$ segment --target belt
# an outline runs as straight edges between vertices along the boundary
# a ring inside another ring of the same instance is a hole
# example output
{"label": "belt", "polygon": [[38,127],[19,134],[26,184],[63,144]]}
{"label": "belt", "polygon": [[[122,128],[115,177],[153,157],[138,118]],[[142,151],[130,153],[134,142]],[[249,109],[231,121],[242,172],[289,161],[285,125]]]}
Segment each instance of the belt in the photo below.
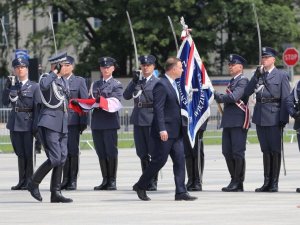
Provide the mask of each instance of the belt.
{"label": "belt", "polygon": [[34,110],[31,108],[23,108],[15,107],[14,110],[16,112],[31,112]]}
{"label": "belt", "polygon": [[280,103],[281,101],[281,99],[277,98],[257,98],[256,101],[262,103]]}
{"label": "belt", "polygon": [[135,106],[138,108],[153,108],[153,104],[151,101],[150,103],[138,102],[139,103],[135,103]]}

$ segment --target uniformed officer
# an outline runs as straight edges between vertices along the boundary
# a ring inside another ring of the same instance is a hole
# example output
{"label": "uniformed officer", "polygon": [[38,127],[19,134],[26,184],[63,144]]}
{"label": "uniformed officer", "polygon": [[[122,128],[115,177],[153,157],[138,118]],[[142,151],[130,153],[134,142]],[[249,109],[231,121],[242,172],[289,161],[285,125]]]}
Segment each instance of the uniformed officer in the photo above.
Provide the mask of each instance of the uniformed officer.
{"label": "uniformed officer", "polygon": [[245,94],[249,96],[254,92],[256,95],[256,102],[252,119],[252,123],[256,124],[256,129],[261,149],[263,153],[264,177],[264,184],[255,190],[257,192],[278,192],[278,181],[280,172],[281,158],[281,147],[282,143],[283,127],[288,123],[289,117],[286,105],[285,104],[285,98],[290,94],[290,86],[287,73],[275,67],[275,57],[277,53],[273,48],[267,47],[262,47],[262,66],[258,67],[245,90]]}
{"label": "uniformed officer", "polygon": [[59,202],[66,203],[74,201],[69,198],[65,198],[61,193],[61,186],[62,169],[67,157],[68,112],[67,110],[68,104],[69,89],[68,86],[67,79],[63,77],[64,71],[64,62],[66,59],[66,53],[61,53],[49,59],[51,62],[52,72],[43,74],[40,79],[40,85],[42,104],[39,118],[38,127],[42,143],[48,159],[41,165],[33,175],[31,181],[28,185],[28,189],[33,197],[39,201],[43,201],[39,189],[39,185],[43,179],[49,172],[52,168],[52,174],[50,187],[51,195],[51,202]]}
{"label": "uniformed officer", "polygon": [[[61,189],[72,190],[76,190],[77,186],[78,165],[79,159],[79,145],[80,135],[87,127],[87,118],[86,114],[81,116],[77,113],[76,113],[71,109],[69,109],[68,114],[68,154],[63,170],[63,180],[61,185]],[[88,97],[88,92],[86,84],[84,78],[80,77],[73,74],[74,64],[74,58],[68,55],[66,60],[63,64],[64,70],[61,72],[64,72],[63,76],[68,80],[70,95],[70,99],[76,98],[87,99]]]}
{"label": "uniformed officer", "polygon": [[218,103],[224,103],[224,110],[221,123],[221,127],[223,128],[222,139],[222,154],[224,155],[229,172],[231,177],[231,181],[227,187],[222,188],[222,191],[231,192],[244,191],[243,184],[245,176],[245,160],[246,142],[249,125],[249,110],[247,105],[249,97],[244,95],[244,91],[249,81],[243,74],[243,68],[247,61],[242,56],[235,54],[231,54],[228,61],[229,73],[232,78],[226,90],[226,94],[221,94],[217,92],[214,93],[215,99]]}
{"label": "uniformed officer", "polygon": [[33,135],[37,130],[37,105],[40,99],[38,84],[28,79],[28,69],[29,63],[27,59],[23,58],[17,58],[12,61],[15,76],[12,77],[12,80],[8,79],[2,97],[2,101],[5,106],[11,104],[12,108],[8,120],[6,127],[10,130],[10,136],[13,148],[15,153],[18,157],[19,183],[15,186],[11,187],[12,190],[26,190],[27,184],[33,173]]}
{"label": "uniformed officer", "polygon": [[98,157],[103,180],[99,186],[94,187],[94,190],[116,190],[116,178],[118,162],[118,151],[117,144],[118,142],[117,131],[120,127],[118,111],[121,107],[122,89],[123,91],[122,85],[118,80],[114,79],[112,75],[115,69],[116,60],[110,57],[102,57],[99,59],[101,75],[100,79],[91,84],[90,93],[90,97],[96,99],[100,106],[92,111],[91,126],[93,140]]}
{"label": "uniformed officer", "polygon": [[[144,55],[139,57],[142,73],[139,77],[139,71],[135,72],[132,81],[128,85],[123,94],[124,99],[128,100],[134,98],[134,108],[131,116],[130,121],[134,126],[134,139],[136,148],[136,152],[141,161],[141,167],[143,172],[148,166],[150,162],[151,158],[151,154],[153,150],[153,139],[150,134],[153,117],[153,96],[152,91],[154,86],[158,81],[159,79],[153,75],[153,70],[154,72],[156,58],[152,55]],[[147,190],[150,191],[157,191],[157,180],[158,176],[156,174]]]}
{"label": "uniformed officer", "polygon": [[196,135],[196,138],[194,147],[192,148],[189,140],[187,128],[187,124],[186,117],[183,117],[184,126],[183,127],[183,141],[185,153],[185,161],[188,179],[186,186],[187,190],[190,191],[202,191],[202,182],[204,167],[205,160],[204,159],[204,152],[203,135],[205,130],[206,130],[208,119],[205,121],[198,131]]}
{"label": "uniformed officer", "polygon": [[[297,134],[298,148],[300,152],[300,104],[299,100],[300,96],[300,82],[298,81],[290,94],[286,99],[286,105],[290,116],[294,118],[294,130],[296,130]],[[298,188],[297,187],[296,192],[300,193],[300,188]]]}

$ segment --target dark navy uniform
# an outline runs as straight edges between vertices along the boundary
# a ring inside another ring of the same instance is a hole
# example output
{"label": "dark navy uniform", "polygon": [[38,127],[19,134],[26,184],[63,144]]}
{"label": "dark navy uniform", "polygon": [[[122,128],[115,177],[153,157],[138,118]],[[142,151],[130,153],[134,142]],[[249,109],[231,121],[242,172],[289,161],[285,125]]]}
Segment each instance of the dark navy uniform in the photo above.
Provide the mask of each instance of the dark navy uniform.
{"label": "dark navy uniform", "polygon": [[32,178],[32,182],[30,182],[28,188],[32,196],[38,200],[42,201],[38,186],[51,169],[53,169],[52,173],[50,189],[51,193],[51,202],[72,202],[72,199],[69,199],[62,196],[60,189],[62,173],[62,168],[67,158],[68,122],[68,110],[67,112],[69,92],[68,85],[66,78],[57,75],[62,68],[62,64],[66,59],[66,53],[63,53],[48,60],[53,64],[57,64],[53,71],[48,74],[43,74],[40,79],[40,86],[42,102],[38,125],[40,137],[48,159],[37,169]]}
{"label": "dark navy uniform", "polygon": [[[243,191],[243,185],[245,174],[245,161],[246,141],[248,129],[249,117],[247,118],[246,112],[237,105],[241,103],[247,108],[248,98],[249,97],[244,95],[244,91],[249,81],[242,73],[243,67],[246,63],[246,60],[242,57],[232,53],[229,58],[229,70],[234,72],[231,72],[232,78],[227,88],[229,91],[225,94],[220,94],[215,91],[215,98],[218,103],[224,103],[224,110],[221,123],[221,127],[223,128],[222,139],[222,152],[225,158],[228,169],[231,176],[231,180],[230,184],[222,189],[222,191]],[[235,73],[234,68],[236,66],[241,66],[237,72]],[[246,120],[247,125],[244,126]]]}
{"label": "dark navy uniform", "polygon": [[[297,133],[298,147],[300,151],[300,104],[299,100],[300,94],[300,82],[297,82],[297,83],[294,88],[290,94],[286,99],[286,104],[289,115],[295,119],[293,128],[295,129]],[[300,188],[298,188],[297,187],[296,192],[300,193]]]}
{"label": "dark navy uniform", "polygon": [[[37,117],[37,105],[40,99],[38,84],[27,79],[28,74],[25,81],[16,81],[16,84],[12,85],[9,79],[7,85],[3,92],[2,99],[3,104],[7,105],[11,104],[12,108],[8,120],[6,127],[10,130],[10,137],[14,151],[18,157],[19,183],[10,189],[15,190],[26,189],[27,184],[33,173],[33,134],[37,129],[36,125]],[[27,68],[29,64],[27,59],[21,58],[16,58],[12,64],[15,69],[20,66]]]}
{"label": "dark navy uniform", "polygon": [[[99,159],[100,167],[103,177],[103,181],[101,185],[95,187],[94,190],[116,190],[116,178],[118,159],[118,150],[117,146],[118,142],[117,137],[117,131],[120,127],[119,114],[113,108],[109,109],[98,108],[93,110],[92,114],[91,123],[91,127],[94,145]],[[111,76],[106,80],[101,79],[92,83],[90,90],[91,97],[100,100],[101,97],[108,101],[114,101],[116,107],[120,108],[123,91],[122,84]],[[113,58],[108,57],[100,58],[100,67],[110,67],[114,66],[115,62]]]}
{"label": "dark navy uniform", "polygon": [[[285,98],[290,94],[290,86],[287,73],[278,69],[274,66],[267,71],[261,68],[257,69],[254,75],[251,79],[244,93],[249,96],[255,92],[256,94],[256,102],[252,119],[252,123],[256,124],[257,135],[260,143],[261,151],[263,152],[264,172],[264,185],[260,188],[256,189],[257,192],[266,191],[274,192],[278,191],[278,180],[280,172],[281,154],[282,128],[288,123],[289,115],[285,103]],[[273,59],[273,57],[275,62],[276,51],[269,47],[264,47],[262,50],[262,61]]]}
{"label": "dark navy uniform", "polygon": [[[188,179],[186,186],[187,190],[190,191],[202,191],[202,182],[204,167],[205,160],[204,159],[204,149],[203,138],[204,130],[205,132],[207,126],[208,120],[205,121],[202,125],[198,131],[196,135],[195,144],[193,148],[191,146],[188,135],[187,128],[187,124],[186,117],[183,117],[183,141],[185,153],[185,160]],[[198,159],[198,156],[198,155],[200,151],[200,155]],[[198,160],[200,160],[200,166],[198,161]]]}
{"label": "dark navy uniform", "polygon": [[[134,108],[130,119],[130,123],[134,125],[134,139],[136,148],[136,152],[141,161],[142,172],[147,168],[150,162],[151,158],[151,154],[153,150],[153,139],[150,134],[151,130],[151,126],[153,118],[153,95],[152,91],[154,86],[160,80],[152,74],[148,77],[141,80],[138,80],[134,77],[132,81],[128,85],[123,94],[124,99],[128,100],[134,98]],[[140,56],[139,59],[142,65],[153,65],[153,69],[156,60],[154,56],[150,55]],[[156,175],[148,190],[157,190],[157,175]]]}
{"label": "dark navy uniform", "polygon": [[[68,145],[67,143],[68,151],[68,156],[65,163],[63,171],[63,179],[61,189],[72,190],[76,190],[77,186],[77,182],[79,155],[79,147],[80,135],[87,127],[87,115],[80,115],[69,108],[68,115]],[[86,99],[88,98],[88,92],[86,84],[85,79],[79,76],[75,76],[74,74],[70,74],[67,78],[69,89],[70,94],[69,98],[73,99],[77,98]],[[74,58],[70,56],[67,56],[67,61],[63,64],[68,67],[73,67],[74,62]],[[71,73],[73,69],[69,68],[69,72]]]}

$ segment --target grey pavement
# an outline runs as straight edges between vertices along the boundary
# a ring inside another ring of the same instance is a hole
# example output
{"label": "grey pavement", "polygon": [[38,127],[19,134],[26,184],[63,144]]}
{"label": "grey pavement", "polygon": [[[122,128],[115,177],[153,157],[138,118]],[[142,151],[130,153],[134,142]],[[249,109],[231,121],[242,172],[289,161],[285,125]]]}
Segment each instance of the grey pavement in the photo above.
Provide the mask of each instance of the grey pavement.
{"label": "grey pavement", "polygon": [[[205,164],[203,192],[190,193],[198,197],[198,201],[188,202],[180,202],[174,201],[174,185],[171,158],[163,169],[158,184],[158,192],[147,192],[152,201],[146,202],[140,201],[132,190],[132,186],[137,180],[140,175],[140,163],[133,149],[119,149],[119,163],[117,185],[118,191],[94,191],[93,187],[101,182],[100,170],[95,152],[91,150],[82,151],[81,156],[80,174],[77,191],[63,191],[64,196],[73,198],[74,202],[70,204],[60,204],[50,203],[50,194],[49,190],[50,174],[44,179],[40,187],[44,202],[40,203],[33,199],[27,191],[11,191],[10,187],[16,184],[17,178],[17,157],[13,154],[0,154],[0,224],[82,224],[86,225],[93,224],[179,224],[244,225],[281,225],[300,224],[300,208],[296,208],[300,203],[300,194],[295,192],[296,187],[300,187],[300,154],[296,144],[285,144],[285,152],[287,172],[287,176],[283,176],[283,169],[281,173],[278,193],[255,193],[254,189],[262,185],[263,180],[262,155],[257,144],[247,145],[246,160],[247,165],[245,185],[245,193],[226,193],[219,191],[230,182],[224,158],[221,153],[221,146],[205,146]],[[45,154],[43,153],[37,156],[37,166],[45,160]]]}

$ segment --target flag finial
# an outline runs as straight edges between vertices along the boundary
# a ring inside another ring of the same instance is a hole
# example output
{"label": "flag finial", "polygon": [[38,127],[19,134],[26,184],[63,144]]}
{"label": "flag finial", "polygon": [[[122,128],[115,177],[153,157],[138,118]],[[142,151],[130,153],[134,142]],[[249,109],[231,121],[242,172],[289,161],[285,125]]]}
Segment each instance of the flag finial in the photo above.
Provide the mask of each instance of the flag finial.
{"label": "flag finial", "polygon": [[180,22],[182,26],[183,31],[182,29],[181,39],[183,39],[189,36],[191,31],[193,30],[191,29],[189,29],[185,22],[184,17],[181,17]]}

